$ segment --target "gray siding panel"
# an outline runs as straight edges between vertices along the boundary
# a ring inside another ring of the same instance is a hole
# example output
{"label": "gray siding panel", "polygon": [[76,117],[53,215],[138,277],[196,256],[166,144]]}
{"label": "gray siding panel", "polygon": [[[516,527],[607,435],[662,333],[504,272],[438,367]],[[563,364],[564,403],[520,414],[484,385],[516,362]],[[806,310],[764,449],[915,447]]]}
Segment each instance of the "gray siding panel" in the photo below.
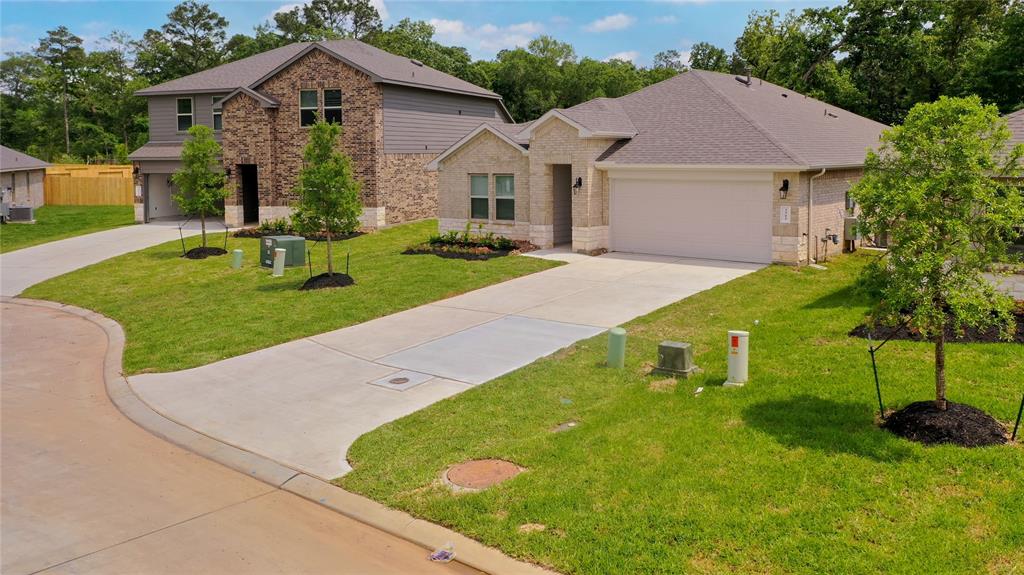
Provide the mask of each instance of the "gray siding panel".
{"label": "gray siding panel", "polygon": [[384,153],[440,153],[484,122],[504,123],[504,119],[496,100],[395,86],[385,85],[383,89],[383,101]]}
{"label": "gray siding panel", "polygon": [[[176,99],[184,96],[153,96],[148,98],[149,118],[149,142],[183,142],[188,134],[177,131]],[[194,123],[212,127],[213,116],[212,99],[215,94],[197,94],[192,96],[193,100]],[[219,139],[220,135],[218,131],[215,136]]]}

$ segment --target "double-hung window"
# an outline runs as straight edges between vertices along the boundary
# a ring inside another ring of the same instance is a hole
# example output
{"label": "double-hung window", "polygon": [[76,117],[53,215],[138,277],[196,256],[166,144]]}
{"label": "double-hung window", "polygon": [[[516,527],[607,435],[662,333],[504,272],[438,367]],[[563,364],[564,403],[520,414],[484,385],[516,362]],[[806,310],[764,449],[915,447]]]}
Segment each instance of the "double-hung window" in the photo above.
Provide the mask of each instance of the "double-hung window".
{"label": "double-hung window", "polygon": [[213,96],[212,100],[213,108],[213,115],[212,119],[213,129],[216,131],[222,131],[222,110],[216,107],[217,103],[223,99],[223,96]]}
{"label": "double-hung window", "polygon": [[488,175],[470,175],[470,217],[473,219],[489,219]]}
{"label": "double-hung window", "polygon": [[193,99],[190,97],[176,99],[176,113],[177,131],[182,132],[188,131],[194,125],[193,106]]}
{"label": "double-hung window", "polygon": [[324,89],[324,118],[326,122],[340,124],[342,123],[342,94],[341,90],[335,89]]}
{"label": "double-hung window", "polygon": [[495,175],[495,220],[515,220],[515,207],[514,176],[510,175]]}
{"label": "double-hung window", "polygon": [[305,127],[315,124],[318,111],[318,95],[317,90],[300,90],[300,126]]}

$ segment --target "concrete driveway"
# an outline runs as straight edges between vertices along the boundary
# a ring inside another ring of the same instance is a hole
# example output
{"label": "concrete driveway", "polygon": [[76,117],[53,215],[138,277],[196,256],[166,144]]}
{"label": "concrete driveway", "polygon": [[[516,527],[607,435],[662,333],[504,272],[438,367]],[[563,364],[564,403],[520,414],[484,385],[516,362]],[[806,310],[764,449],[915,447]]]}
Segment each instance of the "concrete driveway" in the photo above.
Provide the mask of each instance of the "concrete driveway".
{"label": "concrete driveway", "polygon": [[130,377],[128,382],[145,402],[167,417],[200,432],[320,478],[331,479],[351,470],[344,455],[356,438],[374,428],[521,367],[583,339],[684,298],[759,269],[761,265],[614,253],[592,258],[567,254],[568,265],[520,278],[351,327],[306,338],[190,370]]}
{"label": "concrete driveway", "polygon": [[109,400],[104,382],[104,359],[108,343],[106,334],[97,324],[58,309],[4,302],[0,351],[3,363],[0,448],[2,515],[0,526],[0,571],[6,574],[67,573],[477,573],[461,564],[438,565],[427,561],[428,550],[368,526],[294,494],[232,470],[157,438],[125,418]]}
{"label": "concrete driveway", "polygon": [[[0,295],[14,297],[32,285],[46,280],[113,257],[169,241],[179,239],[179,221],[166,220],[142,225],[132,225],[56,241],[22,249],[0,255]],[[184,231],[186,238],[200,233],[198,222],[190,222]],[[208,231],[224,231],[220,224],[208,224]]]}

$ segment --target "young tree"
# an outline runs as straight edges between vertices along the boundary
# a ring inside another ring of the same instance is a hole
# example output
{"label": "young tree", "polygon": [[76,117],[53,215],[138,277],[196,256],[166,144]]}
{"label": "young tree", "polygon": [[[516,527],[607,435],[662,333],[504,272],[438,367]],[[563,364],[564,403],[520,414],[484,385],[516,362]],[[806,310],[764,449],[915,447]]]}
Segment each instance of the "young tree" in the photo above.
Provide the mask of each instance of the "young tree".
{"label": "young tree", "polygon": [[309,141],[304,151],[304,164],[299,175],[299,184],[296,188],[299,198],[293,218],[299,228],[311,232],[325,232],[327,249],[328,275],[334,275],[332,238],[338,234],[350,233],[357,229],[361,206],[359,195],[360,185],[354,176],[350,158],[335,148],[342,131],[341,126],[318,119],[309,132]]}
{"label": "young tree", "polygon": [[861,208],[860,227],[867,234],[889,234],[890,250],[866,268],[864,282],[881,297],[876,310],[879,318],[906,321],[935,343],[936,408],[946,410],[945,330],[998,325],[1005,337],[1013,332],[1012,299],[1000,293],[981,275],[990,265],[1005,256],[1009,242],[1024,226],[1024,202],[1021,191],[1008,179],[1021,176],[1020,164],[1024,146],[1009,149],[1010,132],[994,105],[984,106],[976,95],[968,98],[941,98],[936,102],[914,106],[903,125],[884,131],[878,152],[868,152],[864,176],[850,192]]}
{"label": "young tree", "polygon": [[219,170],[219,161],[222,151],[220,144],[214,139],[212,128],[202,125],[196,125],[189,129],[190,139],[184,143],[181,156],[182,168],[172,175],[172,180],[179,191],[173,197],[184,213],[199,216],[201,224],[203,248],[207,247],[206,220],[207,215],[218,215],[222,213],[221,203],[229,193],[226,176]]}

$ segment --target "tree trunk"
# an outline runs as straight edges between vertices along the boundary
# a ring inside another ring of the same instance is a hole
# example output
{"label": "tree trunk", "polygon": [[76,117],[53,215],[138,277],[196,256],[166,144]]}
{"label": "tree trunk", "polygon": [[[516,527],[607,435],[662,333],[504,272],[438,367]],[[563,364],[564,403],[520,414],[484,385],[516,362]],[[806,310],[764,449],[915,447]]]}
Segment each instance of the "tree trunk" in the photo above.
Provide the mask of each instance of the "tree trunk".
{"label": "tree trunk", "polygon": [[328,275],[333,277],[333,263],[332,240],[332,235],[329,228],[326,233],[327,241],[327,253]]}
{"label": "tree trunk", "polygon": [[207,247],[206,225],[205,220],[205,212],[200,212],[201,230],[202,239],[202,243],[203,249]]}
{"label": "tree trunk", "polygon": [[64,128],[65,134],[66,154],[70,156],[70,144],[69,125],[68,102],[68,95],[66,87],[63,96],[63,106]]}
{"label": "tree trunk", "polygon": [[943,325],[934,340],[935,344],[935,358],[936,408],[943,411],[947,409],[946,392],[945,365],[945,359],[944,346],[945,340],[944,327]]}

